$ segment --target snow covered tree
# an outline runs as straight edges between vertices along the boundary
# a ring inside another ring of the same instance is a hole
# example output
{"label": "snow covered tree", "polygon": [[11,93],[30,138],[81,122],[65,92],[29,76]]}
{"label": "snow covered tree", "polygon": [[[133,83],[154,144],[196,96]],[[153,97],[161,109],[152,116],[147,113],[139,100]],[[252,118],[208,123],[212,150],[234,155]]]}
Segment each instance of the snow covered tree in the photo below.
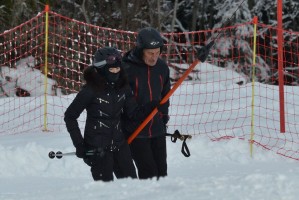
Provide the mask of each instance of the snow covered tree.
{"label": "snow covered tree", "polygon": [[[205,45],[208,38],[213,38],[218,34],[217,29],[224,26],[240,24],[251,21],[254,16],[258,16],[259,22],[275,27],[277,24],[277,1],[268,0],[178,0],[176,5],[174,0],[148,0],[144,1],[136,0],[123,0],[119,1],[109,0],[63,0],[59,1],[39,0],[2,0],[0,4],[0,20],[1,24],[0,31],[3,32],[16,26],[30,19],[43,10],[46,3],[50,3],[50,9],[64,16],[95,25],[117,29],[133,31],[137,31],[141,28],[147,26],[153,26],[163,32],[185,32],[199,30],[215,30],[214,35],[200,34],[191,38],[187,35],[180,35],[179,38],[172,38],[170,41],[175,43],[176,41],[187,42],[191,42],[195,41],[200,42],[200,46]],[[217,40],[218,49],[223,49],[220,45],[227,45],[232,49],[227,52],[216,52],[215,56],[222,67],[229,67],[250,76],[251,56],[252,50],[248,42],[248,38],[238,38],[231,37],[240,35],[240,31],[252,33],[252,28],[249,26],[247,30],[235,29],[233,34],[226,31],[222,31]],[[284,30],[299,31],[299,4],[298,0],[283,0],[283,26]],[[268,79],[268,65],[276,69],[276,63],[268,59],[271,56],[277,57],[277,53],[262,47],[256,50],[265,57],[258,57],[258,62],[263,63],[258,73],[265,77],[258,78],[262,81]],[[285,32],[284,37],[286,41],[284,58],[293,62],[291,63],[298,63],[298,56],[291,56],[288,52],[296,52],[298,47],[290,44],[295,44],[298,39],[297,36]],[[277,34],[265,28],[261,28],[258,32],[258,42],[270,46],[274,44],[270,39],[269,35],[275,36]],[[180,49],[181,53],[194,51],[194,48],[186,45]],[[224,61],[222,57],[233,54],[239,59]],[[271,70],[270,75],[275,74],[275,70]],[[237,45],[245,47],[241,50]],[[185,55],[184,62],[189,58]],[[237,8],[242,2],[240,8],[236,11]],[[227,22],[231,15],[232,17],[227,24]],[[4,40],[4,38],[0,38],[0,42]],[[230,34],[230,38],[226,35]]]}
{"label": "snow covered tree", "polygon": [[[270,48],[273,47],[277,47],[277,31],[275,28],[277,25],[277,2],[270,0],[261,0],[256,1],[251,13],[259,17],[259,23],[267,24],[268,26],[261,27],[258,32],[258,43],[262,44],[257,50],[259,54],[271,68],[269,72],[269,77],[266,83],[271,84],[278,84],[278,63],[273,61],[277,60],[278,56],[276,48]],[[283,0],[283,30],[288,30],[283,33],[284,41],[284,50],[283,59],[288,62],[284,62],[285,74],[285,84],[292,85],[296,84],[297,86],[299,83],[298,75],[299,69],[298,67],[299,63],[298,57],[291,52],[298,52],[298,36],[289,31],[298,31],[299,29],[298,25],[299,15],[299,2],[291,0]],[[271,27],[275,29],[269,28]]]}
{"label": "snow covered tree", "polygon": [[[223,1],[219,0],[216,0],[215,3],[216,14],[214,16],[215,23],[213,28],[220,31],[215,31],[213,38],[218,37],[215,44],[216,49],[222,50],[215,52],[214,56],[215,62],[219,63],[220,66],[232,69],[247,76],[250,81],[252,78],[252,57],[253,53],[252,48],[250,41],[253,35],[253,26],[238,26],[238,24],[244,24],[248,22],[252,21],[253,18],[249,9],[248,1],[241,1],[227,0]],[[256,66],[256,74],[260,74],[256,77],[258,81],[263,81],[268,79],[268,74],[269,68],[267,64],[259,57],[257,57],[258,61],[263,64]],[[229,28],[227,29],[217,29],[223,27],[234,26],[236,27],[233,30]],[[233,59],[226,59],[231,58]]]}

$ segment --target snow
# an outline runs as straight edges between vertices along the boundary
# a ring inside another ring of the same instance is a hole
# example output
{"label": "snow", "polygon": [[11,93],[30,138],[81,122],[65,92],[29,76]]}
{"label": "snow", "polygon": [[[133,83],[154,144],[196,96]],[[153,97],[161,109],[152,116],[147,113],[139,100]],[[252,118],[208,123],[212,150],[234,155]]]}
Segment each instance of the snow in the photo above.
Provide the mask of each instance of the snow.
{"label": "snow", "polygon": [[0,69],[0,98],[5,96],[12,97],[16,97],[16,88],[20,88],[28,92],[29,92],[30,96],[40,96],[44,94],[44,84],[47,80],[47,94],[54,95],[61,95],[61,90],[55,86],[57,85],[56,81],[50,78],[45,79],[45,75],[39,70],[34,68],[36,62],[34,56],[30,56],[19,60],[16,64],[15,68],[11,68],[3,65]]}
{"label": "snow", "polygon": [[[226,86],[230,86],[234,84],[244,85],[247,82],[245,77],[236,72],[231,69],[218,67],[209,63],[201,63],[197,64],[192,73],[190,73],[191,79],[201,83],[213,83],[217,82],[217,84],[226,87]],[[171,63],[172,67],[175,67],[181,69],[186,69],[190,68],[188,64],[183,64]],[[177,75],[177,71],[176,71],[172,68],[170,68],[170,77],[176,77]]]}
{"label": "snow", "polygon": [[[233,139],[214,142],[201,135],[194,136],[187,142],[191,155],[188,159],[181,154],[181,141],[173,143],[167,138],[168,160],[168,176],[159,180],[153,179],[148,180],[116,179],[112,182],[106,183],[93,181],[89,167],[75,156],[66,156],[61,159],[49,159],[48,152],[53,151],[71,152],[75,150],[66,130],[49,132],[38,131],[34,130],[26,133],[10,135],[0,135],[0,200],[53,200],[84,199],[91,200],[100,199],[111,200],[115,199],[146,200],[171,200],[175,199],[182,200],[251,200],[255,199],[262,200],[297,200],[299,193],[299,165],[298,161],[287,158],[253,145],[253,156],[251,156],[249,143],[245,140]],[[213,83],[199,85],[202,90],[215,90]],[[190,85],[182,88],[187,92],[191,93],[193,89]],[[226,81],[223,87],[233,87],[236,82],[231,82],[229,86]],[[247,98],[239,98],[240,104],[246,104]],[[217,106],[217,102],[210,101],[210,107]],[[228,95],[233,90],[227,90],[224,95]],[[220,92],[218,97],[224,99],[228,96],[222,96]],[[11,102],[19,97],[9,97]],[[260,104],[264,103],[265,98],[260,98]],[[260,118],[258,123],[263,123],[264,118]],[[175,119],[171,118],[169,123],[173,124]],[[239,87],[240,94],[245,87]],[[1,98],[0,104],[8,98]],[[60,101],[58,96],[52,101]],[[192,133],[192,126],[187,129]],[[26,97],[27,101],[34,97]],[[266,93],[278,92],[271,90]],[[74,94],[67,97],[73,98]],[[294,98],[295,103],[299,100]],[[60,116],[57,121],[62,120]],[[213,123],[210,123],[212,129]]]}

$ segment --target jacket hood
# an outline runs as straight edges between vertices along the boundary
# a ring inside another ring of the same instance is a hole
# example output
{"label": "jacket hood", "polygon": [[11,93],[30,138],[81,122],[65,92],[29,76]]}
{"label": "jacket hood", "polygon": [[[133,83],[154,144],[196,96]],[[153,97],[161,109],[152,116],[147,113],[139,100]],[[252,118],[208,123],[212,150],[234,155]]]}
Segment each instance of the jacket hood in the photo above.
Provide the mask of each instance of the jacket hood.
{"label": "jacket hood", "polygon": [[91,84],[91,85],[95,84],[96,85],[107,81],[103,81],[105,80],[104,76],[97,72],[96,68],[92,66],[87,67],[84,71],[83,76],[84,74],[84,78],[87,84]]}
{"label": "jacket hood", "polygon": [[126,62],[131,62],[139,64],[145,64],[142,57],[143,57],[143,50],[138,48],[139,47],[135,47],[135,48],[131,50],[126,53],[125,54],[123,57],[123,61]]}
{"label": "jacket hood", "polygon": [[[83,75],[87,85],[89,85],[100,90],[106,88],[109,84],[106,78],[103,74],[98,72],[98,71],[95,67],[91,66],[88,66],[84,71]],[[115,87],[120,88],[127,84],[127,78],[125,73],[123,69],[121,69],[120,74],[119,80],[114,83]]]}

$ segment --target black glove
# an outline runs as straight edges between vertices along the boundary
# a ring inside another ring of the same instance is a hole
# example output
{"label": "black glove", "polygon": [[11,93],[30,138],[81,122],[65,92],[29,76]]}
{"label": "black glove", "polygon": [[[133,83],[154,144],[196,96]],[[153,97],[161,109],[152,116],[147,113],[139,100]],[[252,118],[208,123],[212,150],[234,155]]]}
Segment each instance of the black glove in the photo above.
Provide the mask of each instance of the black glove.
{"label": "black glove", "polygon": [[155,109],[153,108],[157,108],[159,112],[162,112],[162,114],[164,110],[167,110],[168,105],[165,103],[161,105],[160,106],[160,102],[156,100],[154,100],[150,102],[145,105],[145,111],[150,110],[150,112],[148,114],[153,110]]}
{"label": "black glove", "polygon": [[153,101],[152,101],[148,103],[146,103],[143,107],[143,112],[144,110],[143,114],[145,115],[145,117],[149,115],[154,109],[155,108],[159,105],[159,101],[155,100]]}
{"label": "black glove", "polygon": [[85,147],[83,143],[82,143],[76,146],[76,156],[79,158],[85,158],[86,154],[85,149]]}
{"label": "black glove", "polygon": [[157,107],[158,111],[162,113],[164,114],[162,115],[166,115],[163,113],[168,112],[168,108],[169,104],[165,103],[161,105],[159,104]]}
{"label": "black glove", "polygon": [[168,110],[168,104],[164,103],[165,104],[160,105],[160,102],[156,100],[154,100],[150,102],[146,105],[149,105],[151,111],[155,108],[157,107],[158,111],[162,114],[162,118],[163,122],[165,125],[167,124],[169,120],[169,116],[168,114],[164,114],[165,111]]}
{"label": "black glove", "polygon": [[203,48],[197,49],[197,57],[201,62],[205,62],[205,61],[207,58],[209,54],[209,52],[211,48],[214,44],[214,40],[212,40],[208,45],[201,47]]}
{"label": "black glove", "polygon": [[154,100],[146,104],[146,106],[149,106],[151,110],[152,110],[157,107],[158,107],[160,102],[156,100]]}

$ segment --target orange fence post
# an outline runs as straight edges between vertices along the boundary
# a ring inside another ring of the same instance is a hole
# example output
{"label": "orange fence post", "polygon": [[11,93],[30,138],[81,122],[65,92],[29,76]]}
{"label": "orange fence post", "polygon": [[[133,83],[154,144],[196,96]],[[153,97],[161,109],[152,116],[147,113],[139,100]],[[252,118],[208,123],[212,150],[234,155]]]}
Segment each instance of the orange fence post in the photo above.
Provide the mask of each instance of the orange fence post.
{"label": "orange fence post", "polygon": [[[161,105],[165,103],[175,91],[181,84],[189,74],[195,67],[199,62],[199,61],[197,58],[190,66],[186,72],[183,75],[175,84],[171,89],[164,97],[161,101],[160,104]],[[158,111],[158,110],[156,107],[148,116],[139,126],[128,139],[128,143],[130,144],[136,137],[140,132],[149,122],[154,116]]]}
{"label": "orange fence post", "polygon": [[281,133],[285,133],[285,117],[284,98],[284,80],[283,53],[283,45],[284,41],[283,37],[282,20],[282,10],[283,6],[282,1],[284,0],[278,0],[277,3],[277,38],[278,58],[278,70],[279,88],[279,92],[280,112],[280,131]]}

